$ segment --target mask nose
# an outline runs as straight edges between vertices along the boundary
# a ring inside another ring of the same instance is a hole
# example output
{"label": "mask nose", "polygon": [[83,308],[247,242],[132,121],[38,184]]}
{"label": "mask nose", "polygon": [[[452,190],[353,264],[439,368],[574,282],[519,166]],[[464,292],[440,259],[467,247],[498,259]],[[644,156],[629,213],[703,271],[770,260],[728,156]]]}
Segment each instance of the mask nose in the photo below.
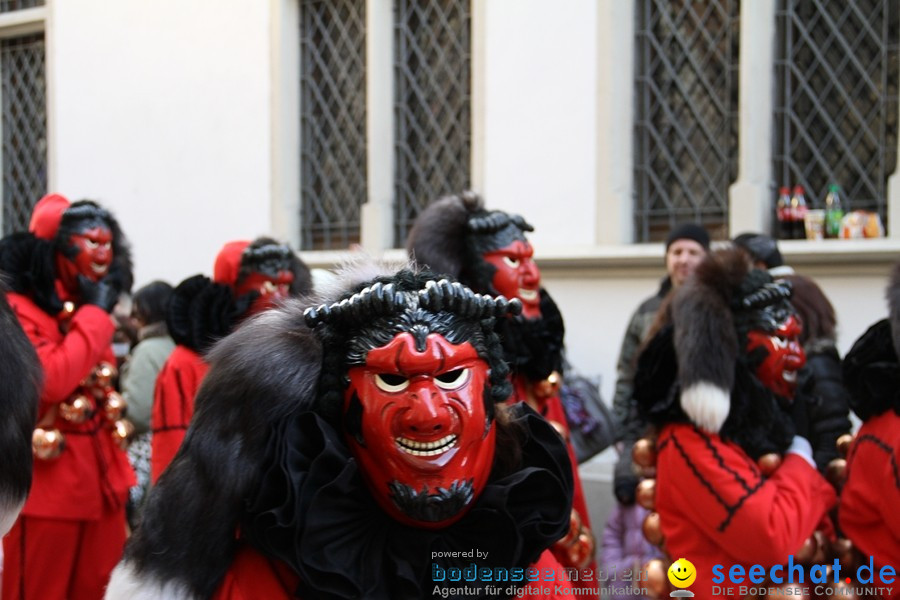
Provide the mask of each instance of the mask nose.
{"label": "mask nose", "polygon": [[431,381],[422,381],[420,382],[411,382],[409,397],[409,407],[402,415],[400,419],[401,432],[410,437],[434,437],[450,431],[451,419],[450,412],[444,403],[442,395],[435,389]]}
{"label": "mask nose", "polygon": [[532,259],[524,259],[521,269],[522,277],[522,283],[530,288],[536,288],[540,282],[540,271],[536,264]]}

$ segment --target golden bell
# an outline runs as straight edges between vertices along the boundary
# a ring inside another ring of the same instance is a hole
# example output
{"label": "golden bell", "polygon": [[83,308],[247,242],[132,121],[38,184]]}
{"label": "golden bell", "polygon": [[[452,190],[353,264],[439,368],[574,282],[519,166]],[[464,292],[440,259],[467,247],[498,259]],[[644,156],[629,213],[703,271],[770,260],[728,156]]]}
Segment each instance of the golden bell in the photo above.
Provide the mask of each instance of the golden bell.
{"label": "golden bell", "polygon": [[659,514],[656,512],[650,512],[645,518],[642,525],[642,529],[644,536],[652,545],[659,546],[663,543],[664,538],[661,528],[661,523]]}
{"label": "golden bell", "polygon": [[782,464],[782,457],[776,453],[769,453],[761,456],[757,461],[758,467],[763,475],[767,477],[772,475]]}
{"label": "golden bell", "polygon": [[111,390],[107,393],[103,408],[105,417],[109,422],[114,422],[122,418],[127,413],[127,403],[123,397],[117,392]]}
{"label": "golden bell", "polygon": [[810,564],[813,559],[819,550],[817,537],[813,534],[806,539],[801,547],[795,554],[796,562],[800,564]]}
{"label": "golden bell", "polygon": [[126,419],[119,419],[113,423],[113,427],[111,434],[115,443],[123,450],[127,449],[135,430],[134,425]]}
{"label": "golden bell", "polygon": [[595,551],[595,542],[592,534],[586,530],[582,530],[573,544],[567,549],[567,556],[569,564],[579,569],[587,568],[593,559]]}
{"label": "golden bell", "polygon": [[841,487],[846,480],[846,475],[847,463],[846,459],[840,458],[835,458],[828,463],[825,474],[826,479],[835,487]]}
{"label": "golden bell", "polygon": [[65,448],[65,439],[62,433],[57,429],[49,429],[37,428],[33,431],[32,440],[32,449],[35,457],[42,460],[49,460],[57,458]]}
{"label": "golden bell", "polygon": [[661,559],[653,559],[644,564],[642,571],[646,572],[647,576],[646,584],[649,592],[654,599],[660,599],[667,595],[669,588],[667,577],[667,569],[664,563]]}
{"label": "golden bell", "polygon": [[83,423],[91,418],[94,413],[94,406],[91,400],[83,394],[80,394],[67,401],[59,404],[59,413],[62,418],[67,421],[76,424]]}
{"label": "golden bell", "polygon": [[632,449],[632,461],[643,468],[655,467],[657,456],[654,441],[648,438],[643,438],[636,441]]}
{"label": "golden bell", "polygon": [[656,479],[652,478],[641,480],[636,489],[636,502],[641,506],[651,511],[655,509]]}
{"label": "golden bell", "polygon": [[853,442],[854,436],[850,434],[843,434],[837,438],[836,443],[836,450],[842,455],[845,459]]}
{"label": "golden bell", "polygon": [[540,399],[544,399],[558,394],[561,383],[561,376],[557,371],[553,371],[547,378],[535,383],[533,387],[533,392],[536,397]]}
{"label": "golden bell", "polygon": [[64,319],[70,318],[74,314],[75,310],[75,304],[71,301],[64,301],[63,306],[61,317]]}
{"label": "golden bell", "polygon": [[118,375],[116,367],[107,362],[101,362],[95,369],[93,374],[96,385],[104,388],[112,386],[113,381]]}

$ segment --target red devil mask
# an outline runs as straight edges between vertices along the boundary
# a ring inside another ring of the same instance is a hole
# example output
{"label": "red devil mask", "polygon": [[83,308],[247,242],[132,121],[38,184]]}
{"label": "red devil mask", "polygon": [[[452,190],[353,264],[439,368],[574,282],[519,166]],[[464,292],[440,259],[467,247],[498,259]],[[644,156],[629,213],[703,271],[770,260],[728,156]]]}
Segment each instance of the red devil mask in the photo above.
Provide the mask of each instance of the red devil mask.
{"label": "red devil mask", "polygon": [[495,270],[492,281],[492,285],[497,292],[511,299],[516,298],[520,299],[523,305],[522,314],[526,319],[537,319],[541,317],[540,304],[540,271],[532,258],[534,253],[532,245],[528,241],[522,240],[517,240],[505,246],[485,253],[482,258],[493,266]]}
{"label": "red devil mask", "polygon": [[70,235],[62,253],[57,251],[56,258],[57,273],[65,288],[74,293],[78,288],[77,277],[81,275],[95,282],[106,276],[113,261],[113,254],[112,245],[113,237],[110,228],[94,222],[86,222],[85,227]]}
{"label": "red devil mask", "polygon": [[344,419],[348,426],[348,442],[373,495],[383,510],[398,521],[418,527],[441,528],[454,522],[464,515],[484,488],[491,470],[495,447],[495,425],[486,413],[484,397],[489,367],[469,342],[453,344],[440,334],[429,333],[419,349],[412,334],[403,331],[384,346],[368,351],[364,365],[351,367],[348,372],[350,383],[344,398]]}
{"label": "red devil mask", "polygon": [[765,386],[778,395],[788,399],[793,399],[796,390],[797,372],[806,362],[805,353],[798,340],[802,328],[795,316],[790,315],[778,325],[776,329],[770,332],[757,329],[751,330],[747,333],[747,351],[752,352],[760,347],[766,351],[765,357],[756,369],[756,375]]}
{"label": "red devil mask", "polygon": [[273,273],[254,271],[250,272],[235,288],[236,295],[240,296],[250,292],[255,292],[259,295],[253,302],[247,314],[256,314],[274,306],[277,302],[286,298],[290,295],[290,289],[294,279],[293,273],[289,270],[281,270]]}

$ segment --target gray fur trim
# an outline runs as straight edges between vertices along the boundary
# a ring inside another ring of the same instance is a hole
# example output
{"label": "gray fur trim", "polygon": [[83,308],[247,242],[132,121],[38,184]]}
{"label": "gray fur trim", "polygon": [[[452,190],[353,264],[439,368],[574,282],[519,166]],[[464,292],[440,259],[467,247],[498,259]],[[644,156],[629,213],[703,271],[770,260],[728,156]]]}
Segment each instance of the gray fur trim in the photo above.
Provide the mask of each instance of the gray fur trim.
{"label": "gray fur trim", "polygon": [[465,192],[462,194],[445,197],[431,203],[418,215],[408,237],[406,247],[411,258],[419,265],[440,274],[448,275],[458,279],[464,266],[466,241],[468,233],[467,225],[470,215],[484,209],[483,200],[473,192]]}
{"label": "gray fur trim", "polygon": [[889,316],[892,332],[892,336],[895,350],[900,357],[900,262],[892,270],[890,281],[886,291],[886,297],[888,302]]}

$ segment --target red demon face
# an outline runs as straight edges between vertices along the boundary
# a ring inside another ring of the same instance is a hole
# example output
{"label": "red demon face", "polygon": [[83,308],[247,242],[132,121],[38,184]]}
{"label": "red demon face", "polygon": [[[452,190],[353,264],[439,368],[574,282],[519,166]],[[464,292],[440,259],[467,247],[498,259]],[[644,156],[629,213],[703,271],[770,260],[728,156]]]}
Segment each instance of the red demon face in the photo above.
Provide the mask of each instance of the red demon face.
{"label": "red demon face", "polygon": [[796,387],[797,372],[806,362],[805,353],[797,338],[803,329],[795,317],[791,315],[772,332],[768,332],[760,330],[751,330],[747,335],[748,340],[747,351],[750,352],[758,348],[765,348],[767,355],[757,368],[756,375],[765,386],[778,395],[789,399],[793,399]]}
{"label": "red demon face", "polygon": [[345,394],[344,417],[348,427],[348,442],[372,493],[383,510],[396,520],[419,527],[441,528],[461,518],[484,488],[492,466],[495,447],[495,425],[485,412],[484,394],[489,367],[468,341],[455,346],[438,334],[428,334],[423,349],[418,349],[411,333],[401,333],[385,346],[369,351],[365,365],[349,368],[350,384]]}
{"label": "red demon face", "polygon": [[521,300],[523,305],[522,315],[527,319],[536,319],[541,317],[539,292],[540,284],[540,271],[532,259],[534,249],[528,241],[516,240],[505,247],[485,253],[483,257],[486,262],[494,266],[496,270],[492,280],[493,287],[501,294],[510,299],[517,298]]}
{"label": "red demon face", "polygon": [[81,231],[70,236],[68,240],[68,254],[72,255],[71,258],[62,253],[57,253],[57,264],[58,274],[66,289],[74,291],[78,289],[77,276],[82,275],[96,282],[103,278],[108,272],[113,259],[112,240],[112,233],[108,227],[96,226]]}
{"label": "red demon face", "polygon": [[236,295],[240,296],[250,292],[256,292],[260,295],[255,299],[249,310],[248,315],[256,314],[272,307],[279,301],[290,296],[290,287],[294,280],[294,274],[288,270],[281,270],[274,274],[263,273],[255,271],[246,276],[236,287],[235,291]]}

